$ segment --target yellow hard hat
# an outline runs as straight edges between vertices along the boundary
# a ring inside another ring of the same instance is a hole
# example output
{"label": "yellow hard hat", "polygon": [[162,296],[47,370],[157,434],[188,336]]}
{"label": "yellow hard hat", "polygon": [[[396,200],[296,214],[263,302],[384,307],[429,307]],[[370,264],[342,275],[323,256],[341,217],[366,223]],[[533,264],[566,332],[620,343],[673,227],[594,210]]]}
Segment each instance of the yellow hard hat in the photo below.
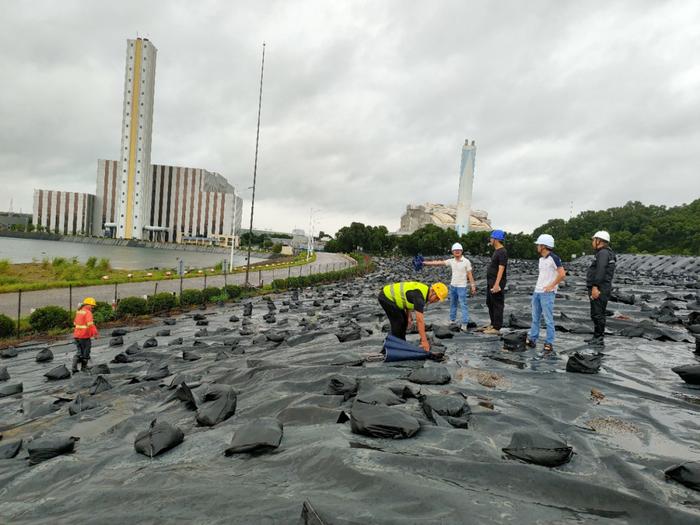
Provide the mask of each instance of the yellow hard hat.
{"label": "yellow hard hat", "polygon": [[96,300],[92,297],[86,297],[82,302],[83,305],[87,305],[96,306]]}
{"label": "yellow hard hat", "polygon": [[432,285],[431,288],[435,293],[440,300],[443,301],[447,298],[448,294],[448,289],[445,284],[441,282],[437,282]]}

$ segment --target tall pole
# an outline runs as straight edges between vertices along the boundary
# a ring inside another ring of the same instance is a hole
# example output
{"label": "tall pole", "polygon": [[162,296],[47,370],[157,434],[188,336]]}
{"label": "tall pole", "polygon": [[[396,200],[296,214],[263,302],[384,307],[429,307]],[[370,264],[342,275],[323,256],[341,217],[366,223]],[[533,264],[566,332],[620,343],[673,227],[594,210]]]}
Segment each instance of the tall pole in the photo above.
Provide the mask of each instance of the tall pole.
{"label": "tall pole", "polygon": [[231,236],[231,248],[229,266],[229,272],[232,272],[234,267],[234,263],[233,263],[235,242],[236,226],[237,204],[238,198],[234,188],[233,199],[234,197],[233,208],[232,235]]}
{"label": "tall pole", "polygon": [[252,235],[253,223],[254,207],[256,183],[257,166],[259,143],[259,137],[262,95],[265,51],[265,44],[263,41],[262,58],[260,82],[258,116],[257,123],[256,140],[254,164],[253,182],[251,202],[251,208],[248,244],[246,270],[245,283],[246,288],[250,286],[249,280],[250,262],[252,243]]}

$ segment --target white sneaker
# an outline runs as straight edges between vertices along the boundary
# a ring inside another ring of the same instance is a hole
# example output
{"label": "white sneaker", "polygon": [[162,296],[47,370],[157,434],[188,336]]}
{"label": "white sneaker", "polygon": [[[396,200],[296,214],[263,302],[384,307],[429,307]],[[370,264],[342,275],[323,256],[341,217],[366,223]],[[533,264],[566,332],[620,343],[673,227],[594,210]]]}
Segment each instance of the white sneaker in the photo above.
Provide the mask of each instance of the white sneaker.
{"label": "white sneaker", "polygon": [[466,324],[461,324],[460,329],[463,332],[468,332],[469,330],[468,325]]}

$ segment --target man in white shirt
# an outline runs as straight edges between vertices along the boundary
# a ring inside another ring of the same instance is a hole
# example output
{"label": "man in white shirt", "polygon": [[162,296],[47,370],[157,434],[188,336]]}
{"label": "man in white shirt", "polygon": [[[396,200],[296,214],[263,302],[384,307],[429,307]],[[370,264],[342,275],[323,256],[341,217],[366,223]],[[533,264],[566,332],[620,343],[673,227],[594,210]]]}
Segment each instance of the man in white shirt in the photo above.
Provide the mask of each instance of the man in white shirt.
{"label": "man in white shirt", "polygon": [[468,328],[469,317],[468,313],[467,296],[467,280],[470,284],[472,296],[476,293],[476,287],[472,272],[472,267],[471,263],[467,258],[463,256],[463,246],[459,243],[455,243],[452,247],[453,258],[440,261],[425,261],[424,266],[447,266],[451,268],[452,277],[449,288],[450,308],[450,321],[456,322],[457,308],[458,302],[461,307],[461,320],[462,318],[461,330],[466,332]]}
{"label": "man in white shirt", "polygon": [[544,316],[546,327],[546,337],[544,345],[544,352],[552,352],[555,335],[555,330],[553,312],[554,302],[559,283],[564,279],[566,274],[559,257],[552,251],[554,247],[554,238],[547,234],[541,234],[535,242],[540,257],[539,262],[539,273],[532,299],[532,322],[526,344],[532,348],[536,346],[540,328],[540,318]]}

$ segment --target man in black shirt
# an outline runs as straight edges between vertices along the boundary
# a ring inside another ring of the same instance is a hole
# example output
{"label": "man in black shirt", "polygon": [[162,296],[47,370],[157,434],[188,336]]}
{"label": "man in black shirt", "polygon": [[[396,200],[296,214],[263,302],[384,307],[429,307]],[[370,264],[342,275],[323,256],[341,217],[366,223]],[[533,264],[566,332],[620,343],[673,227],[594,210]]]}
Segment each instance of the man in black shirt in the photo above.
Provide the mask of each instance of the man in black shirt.
{"label": "man in black shirt", "polygon": [[487,284],[486,299],[491,324],[482,330],[486,334],[494,335],[499,334],[503,324],[504,296],[504,291],[507,281],[507,265],[508,257],[507,252],[504,246],[505,234],[502,230],[495,230],[491,233],[489,242],[494,249],[491,261],[487,269]]}
{"label": "man in black shirt", "polygon": [[606,320],[606,309],[612,287],[612,282],[616,264],[616,254],[609,248],[610,236],[607,231],[598,231],[592,238],[592,246],[595,251],[594,259],[587,272],[586,282],[590,303],[591,318],[594,325],[594,336],[586,341],[593,346],[604,346],[604,336]]}

